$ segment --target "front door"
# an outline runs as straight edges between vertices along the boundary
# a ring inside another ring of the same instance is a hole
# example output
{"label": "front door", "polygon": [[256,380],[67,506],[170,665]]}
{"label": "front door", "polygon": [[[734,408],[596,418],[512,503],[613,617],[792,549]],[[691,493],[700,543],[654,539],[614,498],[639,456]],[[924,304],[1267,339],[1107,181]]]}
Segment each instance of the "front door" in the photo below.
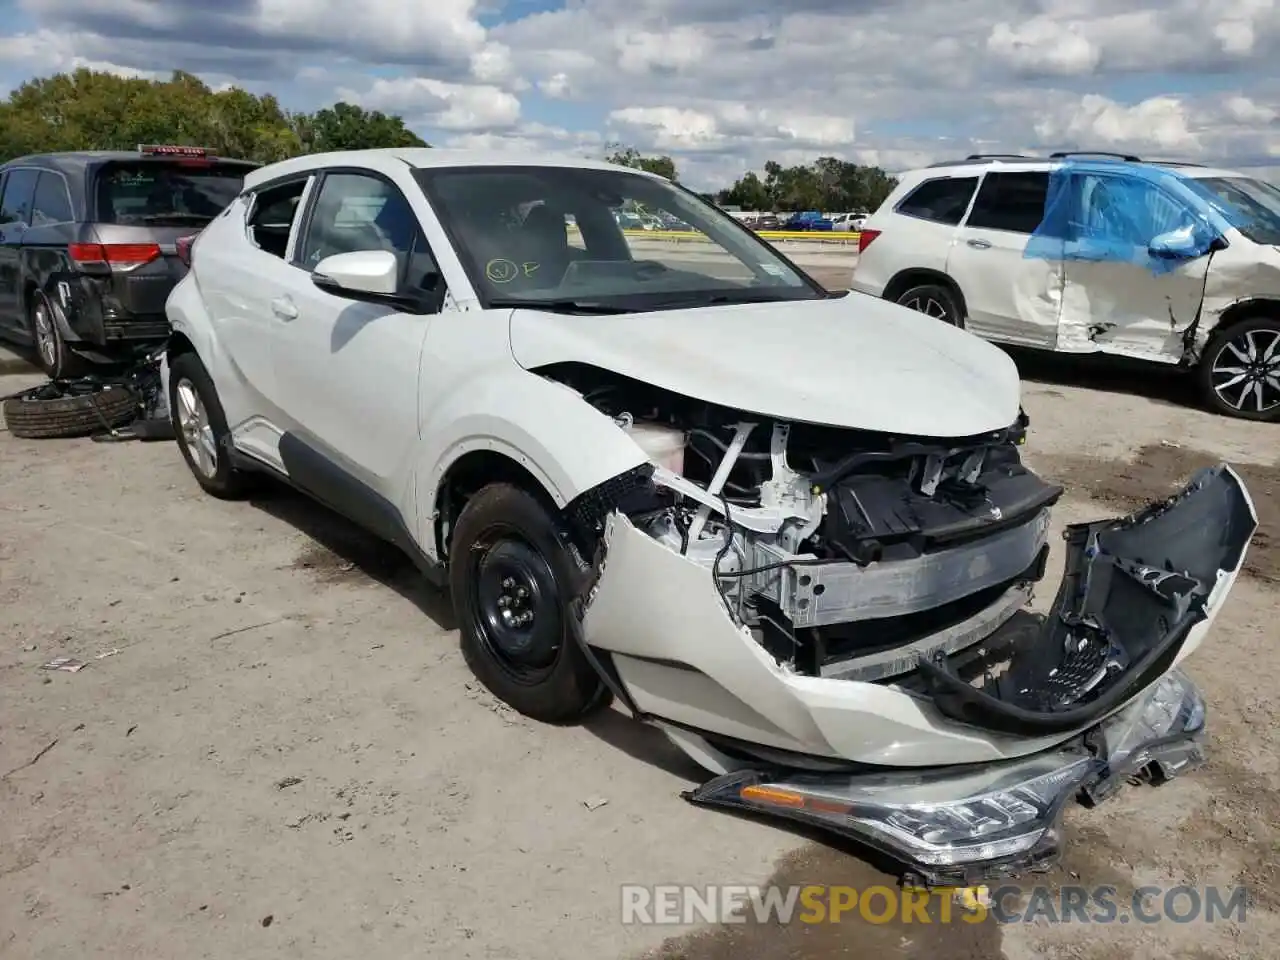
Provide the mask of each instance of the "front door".
{"label": "front door", "polygon": [[399,187],[370,171],[325,173],[293,260],[299,269],[288,285],[276,291],[277,326],[273,344],[273,361],[288,426],[302,441],[385,498],[399,503],[404,491],[396,488],[403,480],[418,432],[418,378],[423,343],[432,318],[401,313],[392,308],[343,298],[322,291],[311,282],[311,271],[329,255],[366,250],[386,250],[395,253],[402,263],[402,283],[407,287],[417,285],[436,268],[417,218]]}
{"label": "front door", "polygon": [[1183,202],[1152,181],[1121,173],[1078,172],[1071,175],[1072,212],[1065,244],[1065,280],[1058,350],[1077,352],[1102,352],[1174,364],[1182,359],[1185,335],[1199,313],[1211,253],[1176,261],[1158,260],[1148,255],[1148,245],[1157,235],[1190,228],[1198,223],[1198,216]]}
{"label": "front door", "polygon": [[1042,171],[992,172],[984,177],[968,217],[956,233],[947,262],[947,272],[961,289],[967,311],[967,328],[978,335],[1003,342],[1051,349],[1056,342],[1063,281],[1063,265],[1053,252],[1040,249],[1040,237],[1033,255],[1028,255],[1030,236],[1043,221],[1049,173]]}

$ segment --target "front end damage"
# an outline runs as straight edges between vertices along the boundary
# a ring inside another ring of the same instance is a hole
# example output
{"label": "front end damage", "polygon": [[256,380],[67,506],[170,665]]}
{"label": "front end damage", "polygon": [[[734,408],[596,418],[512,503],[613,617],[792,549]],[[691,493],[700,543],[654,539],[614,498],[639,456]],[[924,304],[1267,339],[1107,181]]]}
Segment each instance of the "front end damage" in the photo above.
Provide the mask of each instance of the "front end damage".
{"label": "front end damage", "polygon": [[1035,866],[1056,852],[1058,817],[1071,796],[1099,800],[1127,778],[1166,779],[1197,762],[1205,712],[1197,691],[1175,666],[1202,641],[1239,571],[1258,520],[1242,481],[1225,465],[1198,473],[1181,493],[1131,516],[1067,528],[1065,574],[1048,615],[1031,611],[1032,589],[1047,571],[1049,510],[1062,493],[1021,465],[1025,418],[990,434],[956,440],[892,437],[854,430],[781,423],[639,390],[615,380],[581,392],[654,454],[654,464],[617,478],[570,505],[569,516],[582,540],[598,544],[594,577],[577,605],[578,638],[623,705],[654,724],[717,778],[686,794],[691,801],[802,820],[857,839],[900,861],[908,873],[933,884],[960,882]]}

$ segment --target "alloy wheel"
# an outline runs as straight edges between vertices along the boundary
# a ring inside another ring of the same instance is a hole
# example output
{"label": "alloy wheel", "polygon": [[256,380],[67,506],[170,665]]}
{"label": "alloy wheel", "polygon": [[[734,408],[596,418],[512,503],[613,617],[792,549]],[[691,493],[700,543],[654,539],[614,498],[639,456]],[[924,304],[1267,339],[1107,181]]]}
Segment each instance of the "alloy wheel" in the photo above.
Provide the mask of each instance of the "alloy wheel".
{"label": "alloy wheel", "polygon": [[213,479],[218,467],[216,438],[205,407],[195,386],[189,379],[183,378],[176,386],[177,414],[181,436],[194,464],[201,475],[207,479]]}
{"label": "alloy wheel", "polygon": [[34,323],[34,335],[38,352],[43,362],[51,369],[57,364],[57,338],[50,309],[46,303],[42,301],[36,304],[33,317]]}
{"label": "alloy wheel", "polygon": [[1246,413],[1266,413],[1280,406],[1280,331],[1267,329],[1250,329],[1225,342],[1212,360],[1211,373],[1212,387],[1218,398],[1228,407]]}
{"label": "alloy wheel", "polygon": [[932,297],[913,296],[909,299],[900,301],[901,305],[936,319],[950,321],[949,315],[946,306]]}

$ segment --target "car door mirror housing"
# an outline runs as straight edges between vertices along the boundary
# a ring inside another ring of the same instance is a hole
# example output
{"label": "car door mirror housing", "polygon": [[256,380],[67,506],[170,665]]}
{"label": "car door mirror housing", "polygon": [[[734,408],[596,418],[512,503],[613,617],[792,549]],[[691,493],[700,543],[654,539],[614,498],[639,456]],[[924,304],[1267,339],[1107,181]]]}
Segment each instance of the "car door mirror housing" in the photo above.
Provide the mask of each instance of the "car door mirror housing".
{"label": "car door mirror housing", "polygon": [[1197,236],[1195,231],[1186,228],[1167,232],[1156,236],[1148,243],[1148,252],[1152,257],[1162,259],[1192,259],[1203,255],[1213,247],[1204,245],[1203,239]]}
{"label": "car door mirror housing", "polygon": [[337,295],[361,300],[366,296],[384,296],[397,294],[399,286],[399,263],[394,253],[382,250],[369,250],[337,254],[324,258],[315,267],[312,275],[315,286]]}
{"label": "car door mirror housing", "polygon": [[401,271],[400,259],[393,253],[383,250],[367,250],[332,255],[321,260],[312,271],[312,281],[316,287],[337,297],[387,306],[406,313],[431,313],[440,310],[442,284],[438,274],[429,274],[418,287],[408,290],[402,289],[400,281]]}

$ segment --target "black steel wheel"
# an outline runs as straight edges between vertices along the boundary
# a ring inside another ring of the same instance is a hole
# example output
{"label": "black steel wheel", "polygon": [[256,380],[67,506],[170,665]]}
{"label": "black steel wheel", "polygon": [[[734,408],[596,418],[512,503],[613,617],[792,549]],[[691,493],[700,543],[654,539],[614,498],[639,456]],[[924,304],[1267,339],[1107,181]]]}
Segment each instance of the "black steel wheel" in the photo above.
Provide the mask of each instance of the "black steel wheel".
{"label": "black steel wheel", "polygon": [[589,573],[567,547],[551,509],[532,494],[509,484],[489,484],[467,500],[452,535],[449,564],[451,596],[459,621],[461,649],[471,671],[495,696],[525,715],[547,722],[574,722],[608,701],[608,691],[570,630],[569,605],[581,590]]}

